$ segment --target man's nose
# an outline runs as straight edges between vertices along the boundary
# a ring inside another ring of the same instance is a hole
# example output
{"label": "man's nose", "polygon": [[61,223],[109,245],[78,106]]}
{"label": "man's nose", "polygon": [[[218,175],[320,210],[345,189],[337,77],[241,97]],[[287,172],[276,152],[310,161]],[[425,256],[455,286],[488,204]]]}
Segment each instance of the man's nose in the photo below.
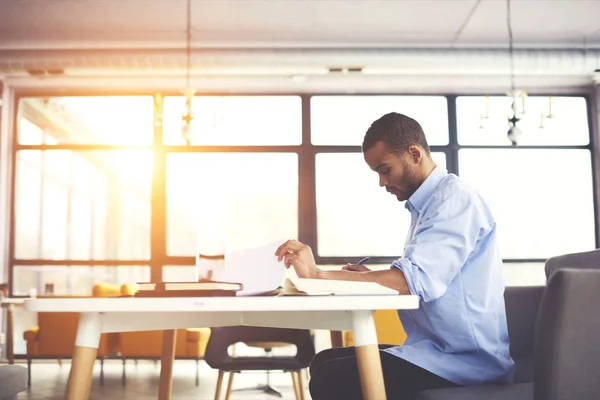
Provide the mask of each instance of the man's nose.
{"label": "man's nose", "polygon": [[382,187],[387,186],[388,182],[388,181],[384,176],[380,176],[379,183],[380,187]]}

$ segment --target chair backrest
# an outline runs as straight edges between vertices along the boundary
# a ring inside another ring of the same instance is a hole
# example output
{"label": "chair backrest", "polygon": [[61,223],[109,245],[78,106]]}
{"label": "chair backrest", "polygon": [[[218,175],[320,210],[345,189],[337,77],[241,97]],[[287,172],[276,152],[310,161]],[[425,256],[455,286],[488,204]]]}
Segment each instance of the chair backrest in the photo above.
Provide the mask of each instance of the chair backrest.
{"label": "chair backrest", "polygon": [[[313,340],[309,330],[280,328],[262,327],[235,326],[233,327],[223,327],[213,328],[206,349],[204,359],[211,368],[218,369],[228,369],[233,364],[252,357],[231,357],[228,352],[228,347],[239,342],[274,342],[294,344],[297,348],[297,353],[293,358],[295,366],[299,369],[307,368],[315,354],[315,350]],[[277,359],[273,358],[273,362],[260,369],[278,369],[275,365]]]}
{"label": "chair backrest", "polygon": [[534,367],[534,395],[536,400],[563,400],[572,399],[585,400],[598,398],[600,391],[600,318],[596,310],[600,301],[600,269],[583,270],[579,269],[562,268],[552,273],[543,296],[536,328],[534,351],[535,356]]}
{"label": "chair backrest", "polygon": [[72,357],[75,345],[76,336],[79,318],[79,313],[67,312],[38,312],[38,324],[39,328],[38,339],[38,356],[61,356],[67,358]]}
{"label": "chair backrest", "polygon": [[549,258],[546,262],[545,267],[546,279],[549,280],[553,273],[562,268],[591,269],[600,269],[600,249],[596,249],[591,251],[576,253],[566,254]]}
{"label": "chair backrest", "polygon": [[506,311],[507,325],[510,342],[510,350],[511,356],[515,362],[514,383],[533,382],[533,369],[534,347],[535,329],[540,303],[546,286],[516,286],[514,287],[506,287],[504,295]]}

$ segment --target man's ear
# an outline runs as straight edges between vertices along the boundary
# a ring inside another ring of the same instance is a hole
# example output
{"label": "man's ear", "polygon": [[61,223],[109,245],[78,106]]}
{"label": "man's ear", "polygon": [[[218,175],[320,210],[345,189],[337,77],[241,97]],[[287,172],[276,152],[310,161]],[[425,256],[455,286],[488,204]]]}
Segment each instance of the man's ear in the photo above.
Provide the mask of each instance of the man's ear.
{"label": "man's ear", "polygon": [[423,155],[423,150],[419,147],[415,145],[411,145],[408,149],[408,153],[410,158],[414,164],[418,164],[420,161]]}

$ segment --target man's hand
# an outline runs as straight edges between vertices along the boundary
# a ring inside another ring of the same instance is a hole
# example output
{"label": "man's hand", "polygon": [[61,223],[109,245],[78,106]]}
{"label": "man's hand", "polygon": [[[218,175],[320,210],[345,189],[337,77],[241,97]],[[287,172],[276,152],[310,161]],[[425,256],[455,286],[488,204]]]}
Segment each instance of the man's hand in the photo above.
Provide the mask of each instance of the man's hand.
{"label": "man's hand", "polygon": [[293,266],[298,277],[314,279],[319,278],[319,273],[321,272],[317,267],[311,248],[307,245],[296,240],[288,240],[278,248],[275,254],[279,261],[283,260],[286,268]]}
{"label": "man's hand", "polygon": [[346,264],[343,268],[342,266],[342,270],[348,271],[361,272],[366,272],[371,270],[365,266],[356,264]]}

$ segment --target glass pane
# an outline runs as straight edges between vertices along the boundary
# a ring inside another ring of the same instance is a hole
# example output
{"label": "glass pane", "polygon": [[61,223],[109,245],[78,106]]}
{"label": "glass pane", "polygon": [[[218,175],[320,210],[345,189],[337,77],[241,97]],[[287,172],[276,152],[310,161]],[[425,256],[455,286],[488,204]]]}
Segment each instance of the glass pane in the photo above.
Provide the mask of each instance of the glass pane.
{"label": "glass pane", "polygon": [[463,149],[459,151],[459,167],[460,175],[469,182],[486,198],[498,225],[500,250],[503,258],[546,258],[561,254],[590,250],[595,248],[594,217],[592,183],[591,157],[589,150],[514,150],[510,149],[496,150]]}
{"label": "glass pane", "polygon": [[[562,145],[585,145],[589,143],[590,133],[588,124],[587,105],[586,100],[582,97],[559,97],[533,96],[525,98],[525,111],[517,125],[523,132],[518,144],[523,145],[557,146]],[[457,116],[458,138],[459,143],[463,145],[489,145],[498,146],[511,144],[507,137],[508,124],[507,120],[512,114],[511,107],[512,99],[506,96],[466,96],[457,98]],[[523,102],[519,103],[519,109],[523,110]]]}
{"label": "glass pane", "polygon": [[196,267],[194,266],[164,266],[163,271],[162,280],[165,282],[180,282],[195,281],[197,280]]}
{"label": "glass pane", "polygon": [[167,250],[170,255],[195,256],[197,235],[209,238],[224,237],[229,249],[257,246],[270,241],[298,237],[298,165],[297,154],[266,153],[204,153],[200,154],[171,154],[167,156]]}
{"label": "glass pane", "polygon": [[152,152],[147,150],[75,151],[65,150],[22,150],[17,153],[15,192],[15,254],[17,259],[148,259],[150,255],[150,201],[152,165]]}
{"label": "glass pane", "polygon": [[20,144],[56,144],[60,143],[77,144],[145,145],[152,144],[153,136],[154,100],[152,96],[93,96],[86,97],[22,98],[19,104],[18,139]]}
{"label": "glass pane", "polygon": [[91,296],[93,286],[97,283],[105,283],[118,285],[148,281],[150,280],[150,268],[146,266],[15,266],[13,272],[13,295],[29,295],[31,289],[35,289],[40,294],[46,293],[47,285],[52,285],[54,295],[68,295]]}
{"label": "glass pane", "polygon": [[[199,145],[297,145],[301,143],[302,121],[301,100],[299,96],[195,96],[192,101],[193,117],[193,137],[190,144]],[[164,143],[171,145],[181,145],[185,143],[181,135],[181,119],[186,97],[175,97],[169,96],[164,98],[163,111]]]}
{"label": "glass pane", "polygon": [[429,145],[444,145],[448,143],[448,125],[447,102],[445,97],[437,96],[315,96],[311,97],[311,142],[316,145],[362,145],[364,135],[372,123],[387,113],[396,112],[404,114],[414,119],[420,123],[424,131]]}
{"label": "glass pane", "polygon": [[[404,202],[399,203],[395,196],[391,195],[378,185],[378,175],[370,169],[363,159],[362,153],[343,153],[339,154],[321,153],[316,155],[316,194],[318,250],[320,256],[401,256],[410,221],[410,213],[404,208]],[[445,153],[432,153],[433,160],[439,165],[446,167]]]}
{"label": "glass pane", "polygon": [[545,266],[545,263],[504,263],[505,282],[506,286],[546,286]]}

